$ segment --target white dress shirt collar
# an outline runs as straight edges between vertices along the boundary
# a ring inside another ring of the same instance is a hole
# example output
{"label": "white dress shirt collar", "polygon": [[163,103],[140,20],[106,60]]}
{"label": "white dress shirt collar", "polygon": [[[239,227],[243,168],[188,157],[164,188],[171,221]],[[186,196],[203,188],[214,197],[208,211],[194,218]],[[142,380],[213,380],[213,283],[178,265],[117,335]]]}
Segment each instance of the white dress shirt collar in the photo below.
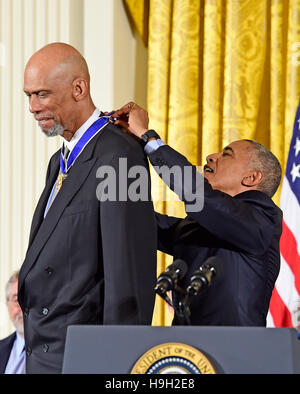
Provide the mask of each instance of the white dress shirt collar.
{"label": "white dress shirt collar", "polygon": [[100,111],[97,107],[91,116],[75,133],[70,141],[64,140],[63,144],[69,148],[70,153],[82,136],[95,121],[99,118],[100,114]]}

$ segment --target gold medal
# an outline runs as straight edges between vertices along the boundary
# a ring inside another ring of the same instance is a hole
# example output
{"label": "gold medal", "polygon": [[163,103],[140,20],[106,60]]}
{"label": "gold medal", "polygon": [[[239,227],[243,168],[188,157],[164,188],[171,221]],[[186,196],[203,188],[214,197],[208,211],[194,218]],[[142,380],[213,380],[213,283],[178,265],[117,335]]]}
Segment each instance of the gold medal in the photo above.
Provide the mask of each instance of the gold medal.
{"label": "gold medal", "polygon": [[61,190],[62,184],[64,180],[67,176],[67,175],[60,172],[57,179],[56,184],[56,191],[59,192],[60,188]]}

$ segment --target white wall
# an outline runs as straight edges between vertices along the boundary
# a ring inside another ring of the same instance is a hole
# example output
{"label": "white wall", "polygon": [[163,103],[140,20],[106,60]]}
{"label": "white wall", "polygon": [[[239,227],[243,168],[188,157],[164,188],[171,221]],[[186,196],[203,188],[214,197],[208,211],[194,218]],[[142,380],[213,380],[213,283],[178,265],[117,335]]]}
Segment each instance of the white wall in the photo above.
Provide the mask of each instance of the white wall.
{"label": "white wall", "polygon": [[[60,137],[50,139],[44,136],[34,122],[28,110],[28,104],[23,92],[23,70],[28,59],[36,50],[50,42],[61,41],[69,43],[79,49],[85,56],[89,65],[92,81],[92,94],[96,105],[103,110],[113,109],[134,98],[144,106],[146,102],[146,74],[147,52],[140,41],[131,30],[127,19],[122,0],[0,0],[0,339],[14,330],[9,322],[6,309],[4,291],[6,282],[13,271],[20,268],[26,252],[31,221],[36,204],[44,185],[46,169],[49,158],[61,145]],[[142,74],[136,75],[136,69],[142,70]]]}
{"label": "white wall", "polygon": [[147,72],[147,51],[138,35],[132,31],[126,14],[122,0],[84,0],[84,54],[88,62],[91,76],[91,89],[95,104],[102,110],[110,110],[115,109],[125,104],[129,101],[134,100],[138,101],[142,105],[146,106]]}

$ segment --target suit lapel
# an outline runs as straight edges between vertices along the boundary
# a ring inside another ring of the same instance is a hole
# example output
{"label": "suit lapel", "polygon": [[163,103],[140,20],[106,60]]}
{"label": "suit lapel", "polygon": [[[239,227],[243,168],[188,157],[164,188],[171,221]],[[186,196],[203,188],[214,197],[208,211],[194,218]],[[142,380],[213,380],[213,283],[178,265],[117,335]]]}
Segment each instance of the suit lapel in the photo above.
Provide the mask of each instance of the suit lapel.
{"label": "suit lapel", "polygon": [[70,172],[62,187],[49,210],[44,220],[43,219],[44,210],[51,190],[58,172],[54,171],[55,175],[51,176],[40,199],[34,216],[32,228],[31,240],[19,277],[19,290],[21,290],[24,280],[32,266],[35,262],[39,254],[54,230],[64,210],[69,203],[80,188],[92,169],[96,161],[92,156],[93,151],[97,140],[101,137],[101,132],[99,136],[98,136],[89,143],[79,157]]}
{"label": "suit lapel", "polygon": [[58,174],[59,168],[60,150],[54,158],[53,168],[48,179],[45,187],[40,198],[33,217],[30,233],[29,242],[29,247],[30,247],[34,239],[41,224],[42,224],[45,210],[49,197],[51,191]]}
{"label": "suit lapel", "polygon": [[15,332],[6,338],[1,341],[0,363],[0,374],[4,374],[9,358],[10,354],[14,341],[16,337],[16,332]]}

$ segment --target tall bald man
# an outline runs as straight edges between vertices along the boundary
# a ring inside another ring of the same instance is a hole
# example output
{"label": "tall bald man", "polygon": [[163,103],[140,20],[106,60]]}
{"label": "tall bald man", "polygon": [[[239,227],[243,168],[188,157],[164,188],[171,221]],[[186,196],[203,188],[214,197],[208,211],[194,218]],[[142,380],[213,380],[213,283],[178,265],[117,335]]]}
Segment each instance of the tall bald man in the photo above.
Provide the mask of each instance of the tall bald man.
{"label": "tall bald man", "polygon": [[[132,201],[125,195],[119,196],[118,182],[116,186],[116,198],[104,198],[105,188],[98,188],[107,174],[100,169],[109,168],[114,174],[117,181],[124,172],[122,166],[125,162],[128,170],[134,165],[144,169],[148,177],[148,168],[143,149],[139,143],[113,125],[108,124],[108,120],[93,103],[90,93],[90,78],[86,61],[76,49],[63,43],[53,43],[42,48],[31,57],[26,66],[24,76],[24,92],[28,97],[30,110],[43,132],[48,136],[62,136],[62,148],[51,157],[48,167],[45,186],[33,216],[28,249],[19,277],[19,300],[24,316],[27,373],[61,373],[67,326],[75,324],[151,324],[154,301],[154,287],[156,276],[156,227],[151,199]],[[136,179],[131,178],[127,180],[128,188]]]}

